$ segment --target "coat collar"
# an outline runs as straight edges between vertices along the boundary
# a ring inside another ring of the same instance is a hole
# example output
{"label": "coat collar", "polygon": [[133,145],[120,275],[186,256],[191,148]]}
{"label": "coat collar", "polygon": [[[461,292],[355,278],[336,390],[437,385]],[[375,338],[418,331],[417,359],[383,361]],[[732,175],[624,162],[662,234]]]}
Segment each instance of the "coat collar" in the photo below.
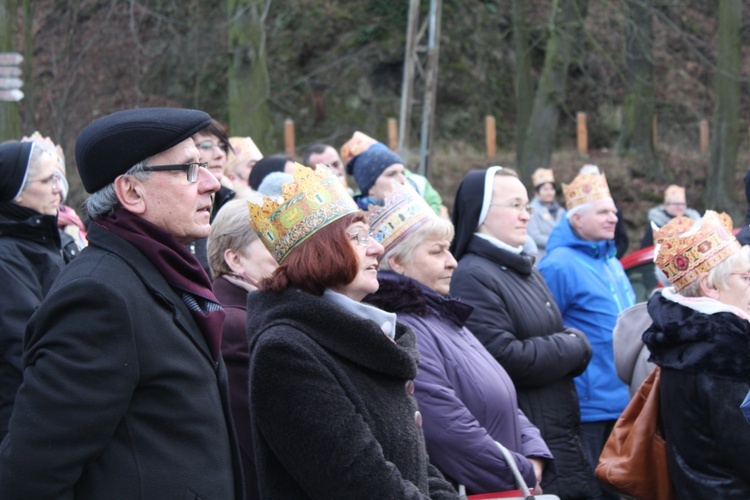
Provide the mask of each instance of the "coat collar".
{"label": "coat collar", "polygon": [[474,309],[473,306],[448,297],[441,296],[433,290],[419,282],[406,276],[400,275],[392,271],[384,270],[377,273],[380,287],[377,292],[366,297],[365,301],[385,310],[397,313],[415,314],[424,317],[431,313],[440,318],[450,321],[460,328],[464,326]]}
{"label": "coat collar", "polygon": [[526,275],[530,275],[533,269],[534,257],[523,254],[516,254],[500,248],[496,246],[484,239],[475,235],[470,242],[466,253],[472,253],[490,261],[499,266],[504,266],[512,269],[520,274]]}
{"label": "coat collar", "polygon": [[308,337],[325,349],[356,364],[372,371],[394,377],[412,379],[416,377],[419,354],[416,348],[416,338],[412,330],[397,323],[395,342],[385,334],[376,322],[352,314],[320,297],[294,289],[288,289],[279,293],[268,291],[252,292],[248,297],[248,328],[249,348],[252,353],[255,344],[267,331],[278,328],[295,330]]}

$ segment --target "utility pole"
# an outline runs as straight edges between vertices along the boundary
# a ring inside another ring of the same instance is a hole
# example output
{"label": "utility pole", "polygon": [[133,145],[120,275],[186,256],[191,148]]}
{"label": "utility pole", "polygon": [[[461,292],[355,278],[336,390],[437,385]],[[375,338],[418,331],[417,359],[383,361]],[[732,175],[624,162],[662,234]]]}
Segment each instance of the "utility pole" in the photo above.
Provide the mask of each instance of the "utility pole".
{"label": "utility pole", "polygon": [[410,0],[402,89],[398,147],[399,154],[404,158],[408,158],[410,131],[412,116],[417,100],[421,105],[421,118],[418,174],[426,175],[430,168],[432,155],[437,87],[442,0],[430,0],[429,13],[426,19],[419,20],[421,0]]}

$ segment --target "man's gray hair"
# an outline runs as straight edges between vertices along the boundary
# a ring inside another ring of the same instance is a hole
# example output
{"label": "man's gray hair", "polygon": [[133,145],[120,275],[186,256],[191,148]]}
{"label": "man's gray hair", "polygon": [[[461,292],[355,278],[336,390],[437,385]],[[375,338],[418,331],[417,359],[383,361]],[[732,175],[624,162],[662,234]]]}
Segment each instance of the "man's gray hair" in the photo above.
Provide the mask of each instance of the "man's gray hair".
{"label": "man's gray hair", "polygon": [[[113,216],[115,211],[123,205],[117,197],[114,187],[114,181],[89,196],[84,203],[84,207],[88,215],[91,220],[99,220],[103,218]],[[140,180],[145,180],[151,176],[151,172],[147,172],[142,169],[148,165],[149,157],[130,168],[124,175],[132,176]]]}

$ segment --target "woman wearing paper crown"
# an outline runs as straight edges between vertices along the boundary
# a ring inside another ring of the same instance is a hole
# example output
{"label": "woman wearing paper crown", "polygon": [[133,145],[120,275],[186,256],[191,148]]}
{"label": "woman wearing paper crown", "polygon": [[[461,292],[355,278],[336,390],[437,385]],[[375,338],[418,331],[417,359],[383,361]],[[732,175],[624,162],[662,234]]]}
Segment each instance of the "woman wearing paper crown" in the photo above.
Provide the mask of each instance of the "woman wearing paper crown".
{"label": "woman wearing paper crown", "polygon": [[366,295],[377,290],[378,260],[384,249],[371,235],[366,213],[360,212],[345,188],[328,168],[309,169],[298,165],[294,173],[295,183],[283,185],[282,199],[266,200],[262,206],[249,204],[253,228],[280,265],[271,278],[261,281],[261,290],[248,297],[248,322],[250,407],[261,498],[355,498],[442,499],[457,498],[457,493],[428,460],[422,430],[423,420],[413,393],[418,357],[414,332],[396,322],[396,316],[360,302]]}
{"label": "woman wearing paper crown", "polygon": [[15,399],[16,392],[22,381],[22,340],[27,321],[37,309],[64,265],[61,249],[60,233],[57,227],[57,215],[62,187],[61,176],[57,170],[55,156],[34,142],[20,142],[14,141],[0,144],[0,353],[0,440],[6,434]]}
{"label": "woman wearing paper crown", "polygon": [[532,175],[532,179],[535,195],[530,204],[534,211],[529,221],[527,229],[528,234],[534,241],[538,249],[537,262],[546,254],[546,245],[553,228],[564,216],[565,211],[555,199],[556,192],[554,174],[551,169],[538,168]]}
{"label": "woman wearing paper crown", "polygon": [[531,212],[526,188],[513,170],[496,166],[469,172],[459,186],[453,213],[456,235],[452,249],[459,262],[450,286],[451,295],[475,307],[466,324],[491,355],[507,372],[517,387],[519,406],[532,423],[536,425],[555,458],[558,476],[544,491],[566,498],[588,497],[594,494],[594,470],[588,467],[583,448],[579,406],[573,379],[587,368],[592,352],[586,336],[580,330],[566,327],[551,292],[531,259],[522,249]]}
{"label": "woman wearing paper crown", "polygon": [[413,189],[403,185],[387,197],[384,206],[370,206],[372,231],[385,247],[378,276],[381,288],[364,299],[384,310],[396,313],[399,321],[416,332],[420,354],[419,369],[415,384],[415,392],[423,418],[426,442],[431,461],[453,480],[466,486],[469,492],[479,493],[516,489],[514,477],[495,441],[510,449],[527,485],[532,488],[546,485],[554,476],[553,457],[536,428],[518,408],[516,391],[509,376],[464,325],[474,307],[448,297],[452,274],[457,264],[448,248],[454,235],[452,222],[437,216]]}
{"label": "woman wearing paper crown", "polygon": [[741,246],[732,234],[732,224],[728,215],[707,211],[701,220],[695,221],[683,217],[674,219],[654,234],[656,263],[673,285],[652,296],[647,307],[654,323],[642,336],[651,353],[650,360],[661,367],[660,409],[666,437],[669,471],[677,499],[750,498],[750,430],[739,408],[750,387],[750,248]]}

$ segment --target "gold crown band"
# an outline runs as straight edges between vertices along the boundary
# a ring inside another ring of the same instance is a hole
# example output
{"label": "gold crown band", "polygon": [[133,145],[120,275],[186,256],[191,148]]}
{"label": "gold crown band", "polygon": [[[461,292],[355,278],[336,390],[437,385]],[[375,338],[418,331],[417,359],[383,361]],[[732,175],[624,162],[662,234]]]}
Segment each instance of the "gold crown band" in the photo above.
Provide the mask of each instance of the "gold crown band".
{"label": "gold crown band", "polygon": [[249,201],[248,205],[253,228],[279,265],[301,243],[317,231],[334,221],[348,214],[359,212],[358,207],[342,184],[328,167],[320,165],[313,169],[296,163],[294,174],[294,182],[282,185],[281,201],[265,197],[262,206]]}

